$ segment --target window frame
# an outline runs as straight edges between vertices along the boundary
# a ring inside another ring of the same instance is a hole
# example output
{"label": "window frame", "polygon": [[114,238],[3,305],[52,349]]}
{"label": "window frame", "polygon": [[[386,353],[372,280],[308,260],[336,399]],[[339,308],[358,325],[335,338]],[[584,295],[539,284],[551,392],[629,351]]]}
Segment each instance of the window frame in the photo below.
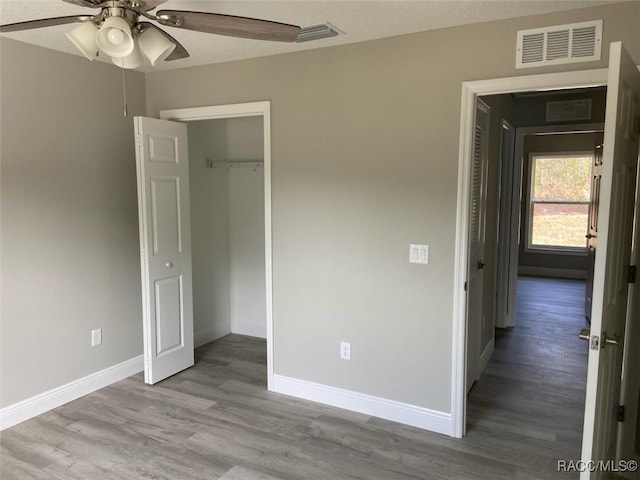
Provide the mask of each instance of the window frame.
{"label": "window frame", "polygon": [[[534,192],[535,174],[535,159],[540,158],[579,157],[591,157],[591,170],[593,167],[594,151],[567,151],[565,152],[530,152],[528,160],[528,185],[526,211],[526,226],[525,231],[526,241],[524,251],[527,253],[542,253],[567,255],[586,256],[588,252],[587,241],[586,236],[584,247],[554,246],[537,245],[532,243],[533,227],[533,219],[534,205],[547,203],[551,204],[582,205],[586,204],[589,208],[592,200],[590,191],[590,198],[586,201],[534,201],[533,196]],[[589,231],[585,230],[585,236]]]}

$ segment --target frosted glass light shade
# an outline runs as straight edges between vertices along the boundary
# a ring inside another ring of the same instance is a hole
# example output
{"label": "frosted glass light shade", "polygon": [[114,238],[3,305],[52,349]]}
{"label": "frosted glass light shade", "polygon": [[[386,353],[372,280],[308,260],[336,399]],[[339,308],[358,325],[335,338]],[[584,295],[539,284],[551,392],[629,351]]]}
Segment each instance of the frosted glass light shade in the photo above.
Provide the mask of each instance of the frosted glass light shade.
{"label": "frosted glass light shade", "polygon": [[87,21],[82,23],[72,30],[65,33],[66,37],[92,62],[98,53],[98,48],[96,40],[96,37],[98,30],[97,26],[91,21]]}
{"label": "frosted glass light shade", "polygon": [[135,46],[134,41],[129,23],[122,17],[108,17],[103,23],[96,36],[97,45],[100,51],[113,58],[123,58],[129,56],[133,51]]}
{"label": "frosted glass light shade", "polygon": [[112,57],[112,62],[116,65],[122,68],[127,69],[134,69],[140,66],[144,63],[144,59],[141,53],[140,49],[137,44],[134,44],[134,49],[128,56],[119,58],[120,57]]}
{"label": "frosted glass light shade", "polygon": [[160,32],[154,28],[148,28],[138,37],[138,43],[141,50],[144,55],[153,66],[159,61],[163,60],[172,53],[176,46],[174,43],[169,40]]}

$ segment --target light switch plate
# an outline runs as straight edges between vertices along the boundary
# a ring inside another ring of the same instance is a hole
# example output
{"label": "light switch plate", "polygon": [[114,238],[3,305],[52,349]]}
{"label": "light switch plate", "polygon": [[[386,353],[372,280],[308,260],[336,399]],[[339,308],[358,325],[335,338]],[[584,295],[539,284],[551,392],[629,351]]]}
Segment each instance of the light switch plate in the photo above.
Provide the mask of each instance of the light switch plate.
{"label": "light switch plate", "polygon": [[411,244],[409,251],[409,262],[415,264],[428,264],[429,250],[429,246],[425,245]]}

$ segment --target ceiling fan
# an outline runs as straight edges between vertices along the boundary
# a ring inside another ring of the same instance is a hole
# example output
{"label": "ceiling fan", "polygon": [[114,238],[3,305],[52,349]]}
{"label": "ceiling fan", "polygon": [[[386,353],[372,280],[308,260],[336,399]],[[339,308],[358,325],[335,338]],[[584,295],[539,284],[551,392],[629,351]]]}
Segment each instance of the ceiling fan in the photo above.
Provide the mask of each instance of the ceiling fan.
{"label": "ceiling fan", "polygon": [[122,68],[136,68],[143,65],[145,57],[153,67],[158,61],[171,61],[188,57],[189,53],[176,39],[153,23],[140,21],[141,17],[166,26],[240,38],[286,42],[296,42],[301,29],[299,26],[252,18],[212,13],[175,10],[162,10],[150,13],[167,0],[62,0],[68,3],[84,7],[100,9],[99,13],[92,15],[77,15],[48,18],[0,25],[0,33],[12,32],[73,23],[81,23],[65,35],[90,61],[100,54],[108,55],[114,63]]}

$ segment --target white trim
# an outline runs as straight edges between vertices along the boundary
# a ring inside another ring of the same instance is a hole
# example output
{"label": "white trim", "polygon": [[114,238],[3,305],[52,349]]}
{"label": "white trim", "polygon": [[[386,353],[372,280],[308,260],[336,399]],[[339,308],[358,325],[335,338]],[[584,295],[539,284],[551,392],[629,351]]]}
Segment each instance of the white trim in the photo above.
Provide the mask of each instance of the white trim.
{"label": "white trim", "polygon": [[450,414],[392,400],[325,385],[275,374],[273,391],[279,393],[361,413],[389,420],[427,430],[447,435],[452,435]]}
{"label": "white trim", "polygon": [[215,324],[214,326],[206,328],[200,330],[194,334],[194,347],[197,348],[201,346],[216,340],[225,336],[232,333],[228,325]]}
{"label": "white trim", "polygon": [[179,121],[190,121],[257,116],[263,116],[264,154],[264,197],[265,219],[265,268],[266,290],[266,327],[267,349],[267,390],[273,390],[274,375],[273,342],[273,285],[272,232],[271,175],[271,128],[270,105],[269,101],[247,103],[168,110],[160,111],[160,119]]}
{"label": "white trim", "polygon": [[513,234],[511,226],[512,218],[512,202],[506,200],[512,198],[512,182],[514,165],[515,145],[515,127],[502,118],[500,161],[499,197],[498,202],[498,220],[499,230],[495,247],[495,253],[497,261],[495,292],[497,293],[495,315],[495,327],[502,328],[507,327],[506,322],[512,306],[509,302],[509,279],[508,274],[511,260],[508,248],[501,248],[501,246],[510,244],[511,235]]}
{"label": "white trim", "polygon": [[518,274],[520,275],[542,277],[572,279],[579,279],[583,280],[586,279],[586,271],[573,269],[562,269],[531,266],[518,266]]}
{"label": "white trim", "polygon": [[261,116],[268,112],[270,108],[270,101],[255,102],[212,106],[207,106],[190,108],[167,110],[163,110],[159,112],[160,118],[165,120],[186,121],[208,120],[218,118],[232,118],[254,116]]}
{"label": "white trim", "polygon": [[464,82],[462,87],[458,174],[453,297],[452,379],[451,386],[451,418],[452,436],[460,437],[464,436],[466,413],[466,380],[465,376],[466,346],[466,294],[464,287],[467,277],[468,255],[469,190],[475,98],[480,95],[487,95],[508,93],[602,86],[607,84],[608,69],[591,70],[513,77]]}
{"label": "white trim", "polygon": [[233,321],[231,325],[231,333],[266,339],[267,336],[266,325],[258,325],[254,323],[248,322],[237,321]]}
{"label": "white trim", "polygon": [[19,402],[0,409],[0,431],[30,419],[55,408],[138,373],[143,371],[143,354],[133,358],[50,390]]}

